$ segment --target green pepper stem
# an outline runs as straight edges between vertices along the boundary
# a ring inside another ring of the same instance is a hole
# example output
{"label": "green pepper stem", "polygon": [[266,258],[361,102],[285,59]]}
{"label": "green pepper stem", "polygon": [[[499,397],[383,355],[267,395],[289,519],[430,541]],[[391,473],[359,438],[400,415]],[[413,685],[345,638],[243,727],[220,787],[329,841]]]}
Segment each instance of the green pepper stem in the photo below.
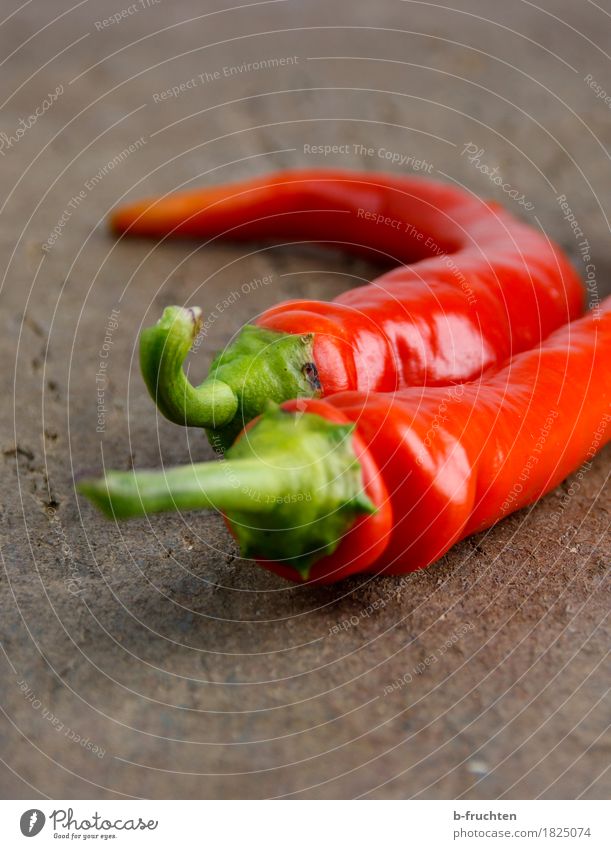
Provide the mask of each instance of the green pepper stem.
{"label": "green pepper stem", "polygon": [[315,413],[288,413],[277,408],[268,410],[250,430],[228,451],[228,460],[196,464],[160,471],[108,472],[104,478],[82,480],[77,488],[108,516],[122,519],[163,511],[183,509],[220,509],[226,514],[244,555],[288,561],[304,576],[315,560],[335,549],[358,515],[376,510],[363,488],[361,469],[352,445],[352,424],[334,424]]}
{"label": "green pepper stem", "polygon": [[142,374],[150,394],[164,416],[178,424],[206,428],[211,443],[219,453],[231,446],[244,425],[263,412],[270,400],[279,403],[292,398],[317,396],[321,390],[313,357],[313,336],[279,332],[252,325],[245,325],[236,337],[212,362],[209,376],[200,386],[193,386],[185,375],[183,364],[201,327],[201,311],[197,308],[187,309],[175,306],[166,308],[159,323],[142,331],[140,342],[140,359]]}
{"label": "green pepper stem", "polygon": [[257,458],[228,461],[207,462],[172,468],[162,471],[109,472],[101,479],[85,479],[78,484],[78,489],[109,517],[125,519],[157,512],[197,509],[216,509],[224,511],[254,513],[269,512],[269,506],[288,492],[299,491],[300,469],[280,469],[271,467]]}
{"label": "green pepper stem", "polygon": [[238,399],[230,386],[220,380],[208,379],[196,387],[191,384],[184,373],[183,364],[201,325],[201,311],[197,308],[168,307],[158,323],[142,332],[140,340],[140,361],[142,374],[150,394],[160,410],[170,420],[181,425],[209,428],[221,427],[233,419],[238,409]]}

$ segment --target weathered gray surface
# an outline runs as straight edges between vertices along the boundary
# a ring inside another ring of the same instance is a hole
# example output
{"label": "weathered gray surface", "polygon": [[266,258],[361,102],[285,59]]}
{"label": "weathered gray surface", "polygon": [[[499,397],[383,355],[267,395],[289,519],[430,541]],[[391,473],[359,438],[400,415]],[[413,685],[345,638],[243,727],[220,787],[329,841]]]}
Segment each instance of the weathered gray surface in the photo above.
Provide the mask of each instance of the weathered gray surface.
{"label": "weathered gray surface", "polygon": [[[202,436],[159,421],[142,385],[134,356],[137,331],[170,303],[198,303],[212,312],[225,293],[269,272],[274,282],[220,313],[191,368],[203,376],[212,352],[253,314],[286,295],[330,296],[373,271],[362,263],[312,251],[112,241],[100,221],[120,197],[167,191],[187,181],[212,182],[289,165],[336,165],[383,169],[383,159],[349,154],[324,158],[304,154],[304,144],[359,143],[421,158],[475,191],[506,198],[459,153],[469,140],[486,150],[482,159],[533,201],[540,224],[576,257],[576,242],[554,198],[564,192],[592,246],[600,292],[609,291],[609,108],[583,80],[587,74],[609,91],[609,14],[589,3],[546,0],[547,13],[528,3],[465,2],[460,13],[423,3],[277,2],[202,17],[202,3],[164,1],[97,32],[95,22],[117,11],[119,2],[86,3],[27,40],[70,4],[36,0],[0,27],[4,55],[23,45],[3,65],[1,129],[8,134],[59,84],[65,87],[56,104],[0,157],[3,179],[2,418],[2,678],[2,796],[348,797],[599,797],[609,793],[608,705],[602,701],[608,683],[605,570],[609,561],[609,451],[598,458],[571,498],[568,482],[536,507],[459,546],[436,567],[405,579],[356,580],[318,591],[290,586],[239,559],[219,517],[191,514],[114,527],[74,497],[73,474],[91,468],[159,465],[212,456]],[[218,79],[156,104],[153,95],[200,74],[266,58],[298,56],[297,64]],[[40,249],[71,200],[114,156],[142,136],[146,142],[86,193],[45,259]],[[96,375],[109,314],[120,309],[108,361],[105,431],[96,433]],[[383,688],[408,672],[414,681],[386,697]],[[77,734],[91,741],[89,749],[69,738]],[[420,676],[413,669],[433,657]]]}

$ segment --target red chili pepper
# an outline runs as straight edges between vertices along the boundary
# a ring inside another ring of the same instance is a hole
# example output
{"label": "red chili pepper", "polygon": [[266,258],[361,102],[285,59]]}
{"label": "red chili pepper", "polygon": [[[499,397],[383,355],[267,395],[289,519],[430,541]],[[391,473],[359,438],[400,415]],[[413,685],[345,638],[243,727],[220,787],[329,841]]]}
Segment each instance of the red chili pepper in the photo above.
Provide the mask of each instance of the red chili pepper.
{"label": "red chili pepper", "polygon": [[181,367],[199,325],[199,312],[170,308],[158,325],[142,334],[141,362],[146,384],[163,413],[174,422],[208,428],[217,447],[229,446],[243,425],[261,412],[269,398],[278,402],[296,397],[325,397],[342,390],[393,391],[411,385],[443,385],[470,380],[547,337],[551,331],[583,313],[583,287],[566,257],[545,235],[513,218],[497,204],[485,202],[462,190],[429,180],[345,171],[299,171],[282,173],[230,186],[205,189],[137,203],[118,210],[111,219],[115,231],[132,235],[311,240],[394,263],[409,263],[384,274],[369,285],[353,289],[328,302],[299,300],[285,302],[262,313],[214,360],[209,379],[196,389],[187,383]]}
{"label": "red chili pepper", "polygon": [[344,392],[325,400],[297,399],[261,416],[240,437],[222,462],[197,464],[164,472],[109,473],[105,479],[84,482],[80,489],[107,513],[121,518],[159,510],[218,506],[225,514],[245,556],[252,556],[284,577],[329,582],[363,570],[391,574],[409,572],[432,564],[460,539],[484,529],[549,492],[582,463],[588,466],[595,453],[611,439],[611,301],[609,297],[597,311],[554,332],[541,346],[518,355],[501,370],[460,386],[405,389],[395,394]]}

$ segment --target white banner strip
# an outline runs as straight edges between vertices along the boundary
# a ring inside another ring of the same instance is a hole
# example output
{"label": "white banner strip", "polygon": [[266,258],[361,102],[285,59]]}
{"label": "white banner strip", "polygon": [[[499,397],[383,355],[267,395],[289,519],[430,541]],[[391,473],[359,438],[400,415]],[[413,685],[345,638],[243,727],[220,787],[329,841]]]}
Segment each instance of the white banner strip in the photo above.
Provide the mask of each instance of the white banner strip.
{"label": "white banner strip", "polygon": [[49,802],[33,801],[0,801],[2,824],[2,844],[10,847],[26,845],[37,847],[73,844],[158,847],[199,846],[264,846],[268,849],[312,849],[316,847],[349,847],[353,849],[372,849],[388,844],[402,848],[423,845],[441,849],[448,847],[545,847],[602,849],[611,846],[609,803],[602,801],[277,801],[93,801],[84,800]]}

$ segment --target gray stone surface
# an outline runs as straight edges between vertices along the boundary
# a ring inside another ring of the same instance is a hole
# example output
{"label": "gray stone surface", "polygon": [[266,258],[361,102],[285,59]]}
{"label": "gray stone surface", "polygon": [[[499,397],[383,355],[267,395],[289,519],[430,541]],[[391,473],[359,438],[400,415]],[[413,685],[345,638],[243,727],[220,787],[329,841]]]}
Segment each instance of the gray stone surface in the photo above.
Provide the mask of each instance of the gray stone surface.
{"label": "gray stone surface", "polygon": [[[268,2],[223,12],[223,3],[161,2],[103,26],[121,3],[35,0],[11,17],[17,0],[3,3],[2,46],[2,196],[2,516],[2,796],[74,798],[171,797],[602,797],[610,792],[607,685],[609,524],[608,451],[599,456],[572,496],[570,479],[533,509],[514,515],[489,532],[462,543],[430,570],[401,579],[354,579],[324,590],[290,586],[240,559],[218,516],[206,514],[160,517],[115,527],[74,497],[74,475],[91,468],[150,466],[212,457],[203,436],[159,420],[139,377],[134,348],[138,330],[170,303],[198,303],[217,317],[190,370],[203,377],[213,351],[260,309],[290,295],[329,297],[375,272],[371,265],[311,249],[114,241],[102,226],[105,215],[121,198],[244,176],[283,166],[337,165],[382,170],[381,148],[414,158],[479,193],[513,202],[460,152],[468,141],[484,149],[481,159],[535,204],[534,212],[514,209],[545,229],[579,261],[576,240],[555,199],[564,193],[592,247],[598,292],[609,292],[609,107],[584,78],[609,90],[609,4],[545,0],[542,4],[462,1],[457,8],[418,2]],[[100,352],[112,310],[120,311],[109,349],[102,432],[96,432]],[[221,311],[214,305],[243,283],[269,273],[274,281]],[[317,156],[303,152],[306,144],[363,144],[376,153]],[[55,87],[63,87],[54,104],[11,144],[9,138]],[[281,67],[224,72],[225,67],[295,56]],[[159,93],[195,78],[197,84],[164,100]],[[385,697],[384,688],[403,675],[413,680]],[[56,226],[61,234],[46,254],[41,248]],[[134,143],[137,148],[113,167],[111,160]]]}

